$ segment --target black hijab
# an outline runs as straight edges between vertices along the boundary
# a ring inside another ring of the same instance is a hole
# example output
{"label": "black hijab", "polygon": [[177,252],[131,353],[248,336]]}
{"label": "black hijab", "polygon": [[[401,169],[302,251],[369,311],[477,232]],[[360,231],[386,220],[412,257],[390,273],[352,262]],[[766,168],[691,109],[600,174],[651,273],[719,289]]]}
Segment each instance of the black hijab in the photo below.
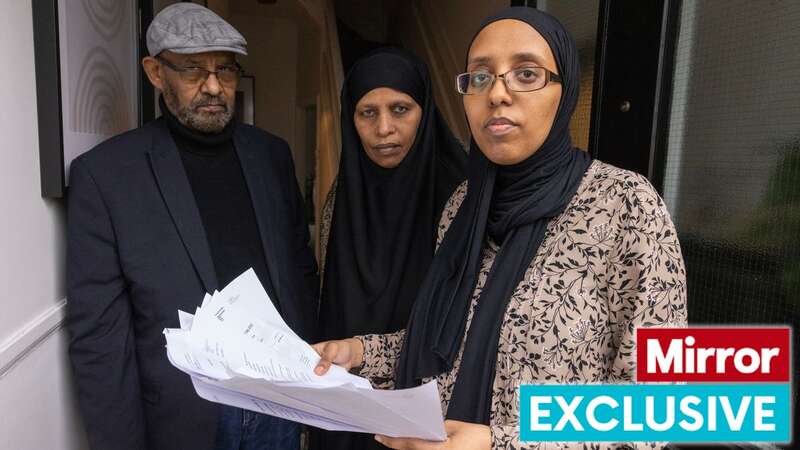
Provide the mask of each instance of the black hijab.
{"label": "black hijab", "polygon": [[[540,148],[526,160],[511,166],[499,166],[489,161],[480,150],[469,152],[468,192],[441,245],[415,303],[398,363],[395,379],[397,388],[416,386],[423,378],[437,375],[451,370],[464,337],[468,312],[480,267],[486,236],[501,245],[477,304],[464,347],[464,352],[448,410],[447,418],[488,425],[500,330],[509,300],[539,248],[550,220],[562,213],[576,192],[582,178],[591,161],[589,156],[572,145],[568,126],[578,98],[579,62],[575,44],[570,35],[556,19],[533,8],[514,6],[486,19],[478,31],[497,20],[514,19],[528,24],[542,35],[552,50],[562,82],[562,95],[550,133]],[[538,95],[534,92],[514,95]],[[473,149],[478,147],[473,139]]]}
{"label": "black hijab", "polygon": [[[372,52],[358,61],[348,73],[341,95],[341,118],[342,148],[335,203],[328,245],[320,311],[320,329],[323,339],[339,339],[359,334],[392,332],[405,327],[411,307],[433,257],[438,218],[449,196],[466,177],[466,154],[437,110],[432,95],[430,77],[426,66],[408,52],[394,48],[384,48]],[[394,169],[385,169],[372,162],[366,154],[354,124],[354,114],[357,102],[370,91],[380,87],[387,87],[406,93],[422,108],[422,114],[414,142],[405,159]]]}

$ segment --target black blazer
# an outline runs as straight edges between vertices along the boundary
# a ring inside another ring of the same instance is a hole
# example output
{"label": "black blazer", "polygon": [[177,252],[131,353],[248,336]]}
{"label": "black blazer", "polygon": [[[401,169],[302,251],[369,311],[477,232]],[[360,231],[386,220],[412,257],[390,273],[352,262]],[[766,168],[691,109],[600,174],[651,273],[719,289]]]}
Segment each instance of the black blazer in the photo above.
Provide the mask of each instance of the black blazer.
{"label": "black blazer", "polygon": [[[177,309],[193,313],[205,293],[219,289],[210,251],[196,203],[179,154],[162,118],[145,126],[110,139],[73,161],[71,168],[68,210],[67,279],[68,289],[67,327],[70,335],[69,350],[77,386],[79,403],[92,449],[200,450],[213,448],[217,424],[217,405],[197,397],[188,376],[171,366],[166,355],[163,328],[178,327]],[[239,124],[233,138],[251,196],[270,275],[284,319],[301,336],[311,341],[317,310],[317,286],[316,263],[307,242],[309,238],[289,147],[283,140],[257,128]]]}

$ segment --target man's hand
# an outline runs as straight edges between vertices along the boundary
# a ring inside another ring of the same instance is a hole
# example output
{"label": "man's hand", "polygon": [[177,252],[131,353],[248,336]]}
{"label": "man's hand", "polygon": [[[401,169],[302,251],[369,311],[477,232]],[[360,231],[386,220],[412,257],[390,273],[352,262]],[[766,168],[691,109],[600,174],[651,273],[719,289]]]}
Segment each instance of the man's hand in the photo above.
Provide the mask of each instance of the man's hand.
{"label": "man's hand", "polygon": [[406,438],[392,438],[376,434],[375,439],[382,444],[393,449],[402,450],[491,450],[491,435],[490,428],[485,425],[464,422],[451,420],[445,420],[445,427],[448,437],[446,441],[442,442],[427,441],[418,439]]}
{"label": "man's hand", "polygon": [[359,367],[363,362],[363,356],[364,350],[363,343],[358,339],[352,338],[342,340],[324,341],[313,345],[314,350],[320,355],[321,359],[314,370],[317,375],[321,376],[327,373],[332,363],[349,370],[354,367]]}

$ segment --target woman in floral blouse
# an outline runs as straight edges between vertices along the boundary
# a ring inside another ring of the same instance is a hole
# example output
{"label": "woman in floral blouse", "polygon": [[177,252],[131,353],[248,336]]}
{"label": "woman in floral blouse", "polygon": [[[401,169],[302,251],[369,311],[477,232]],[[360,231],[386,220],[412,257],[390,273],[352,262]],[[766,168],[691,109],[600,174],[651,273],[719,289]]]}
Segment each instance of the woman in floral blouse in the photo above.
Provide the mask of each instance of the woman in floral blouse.
{"label": "woman in floral blouse", "polygon": [[[571,144],[568,126],[578,98],[579,66],[575,44],[560,22],[532,8],[510,8],[484,21],[469,48],[466,72],[457,78],[472,136],[468,181],[453,194],[440,221],[438,248],[405,330],[391,334],[359,336],[315,345],[322,357],[316,373],[323,374],[332,363],[357,370],[375,382],[403,389],[434,379],[438,381],[448,438],[444,443],[376,436],[384,445],[399,449],[598,448],[619,448],[620,444],[564,443],[520,443],[518,385],[550,383],[632,383],[635,369],[634,333],[637,327],[683,326],[686,322],[686,291],[684,267],[676,232],[661,198],[643,176],[593,160]],[[657,444],[637,444],[650,449]]]}

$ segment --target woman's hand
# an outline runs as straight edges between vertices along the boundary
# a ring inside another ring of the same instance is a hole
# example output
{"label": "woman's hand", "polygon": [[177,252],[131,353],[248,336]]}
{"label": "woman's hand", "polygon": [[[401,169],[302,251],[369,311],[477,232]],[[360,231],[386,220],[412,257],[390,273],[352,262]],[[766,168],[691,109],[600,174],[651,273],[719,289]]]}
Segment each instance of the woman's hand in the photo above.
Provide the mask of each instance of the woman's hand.
{"label": "woman's hand", "polygon": [[352,338],[341,340],[324,341],[313,345],[314,350],[320,355],[321,359],[313,371],[318,375],[322,377],[329,369],[332,363],[349,370],[354,367],[362,366],[364,349],[363,344],[359,339]]}
{"label": "woman's hand", "polygon": [[490,428],[486,425],[450,420],[445,420],[445,427],[448,437],[446,441],[442,442],[427,441],[418,439],[406,438],[392,438],[376,434],[375,439],[382,444],[393,449],[402,450],[491,450],[491,435]]}

